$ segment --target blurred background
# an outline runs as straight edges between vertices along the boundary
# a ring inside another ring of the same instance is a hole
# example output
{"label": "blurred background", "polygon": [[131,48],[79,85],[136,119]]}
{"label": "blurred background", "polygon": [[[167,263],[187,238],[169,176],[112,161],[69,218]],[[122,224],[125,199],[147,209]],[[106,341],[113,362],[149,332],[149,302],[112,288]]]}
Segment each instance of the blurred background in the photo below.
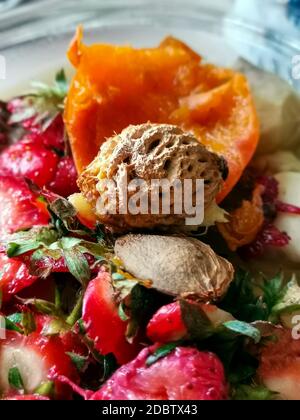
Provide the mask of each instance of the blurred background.
{"label": "blurred background", "polygon": [[5,10],[7,10],[18,6],[22,4],[27,3],[30,1],[36,1],[34,0],[0,0],[0,12],[2,12]]}
{"label": "blurred background", "polygon": [[[254,65],[277,74],[291,83],[300,90],[300,80],[291,77],[293,59],[300,56],[300,0],[0,0],[0,55],[6,56],[11,78],[21,69],[25,75],[24,63],[33,64],[33,51],[38,51],[40,58],[38,64],[34,64],[35,68],[41,67],[43,63],[50,59],[50,49],[53,45],[53,54],[64,56],[70,36],[80,22],[92,31],[98,27],[102,28],[101,36],[102,40],[111,31],[109,39],[118,42],[131,42],[132,31],[142,31],[133,39],[145,46],[148,43],[141,40],[145,37],[142,29],[151,20],[151,36],[158,36],[158,27],[163,28],[172,34],[175,27],[180,36],[193,46],[193,40],[185,39],[181,32],[190,30],[197,34],[197,42],[203,54],[214,60],[214,48],[219,47],[216,57],[223,60],[221,64],[232,65],[227,60],[228,54],[223,45],[220,40],[229,45],[240,57]],[[212,35],[218,35],[218,43],[210,44]],[[46,38],[49,42],[46,47],[38,43]],[[116,28],[118,22],[124,30],[123,34]],[[22,55],[22,67],[16,60]],[[31,49],[27,51],[26,47],[31,43]],[[95,40],[96,31],[91,39]],[[63,36],[68,33],[67,38]]]}

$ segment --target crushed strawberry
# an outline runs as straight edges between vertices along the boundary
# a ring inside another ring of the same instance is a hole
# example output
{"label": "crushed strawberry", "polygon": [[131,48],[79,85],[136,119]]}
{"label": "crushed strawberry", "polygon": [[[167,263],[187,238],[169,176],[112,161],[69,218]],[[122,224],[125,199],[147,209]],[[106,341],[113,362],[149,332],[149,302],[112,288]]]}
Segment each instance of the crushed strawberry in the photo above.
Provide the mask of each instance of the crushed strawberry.
{"label": "crushed strawberry", "polygon": [[105,383],[101,389],[92,396],[91,400],[226,400],[228,397],[228,391],[222,364],[214,354],[201,352],[194,348],[177,347],[174,351],[149,366],[147,362],[149,358],[156,351],[158,346],[153,346],[142,351],[135,360],[130,363],[119,368],[109,380]]}
{"label": "crushed strawberry", "polygon": [[265,252],[267,247],[272,247],[281,248],[286,246],[289,244],[290,238],[285,232],[281,232],[276,226],[271,223],[266,223],[261,231],[258,235],[254,242],[253,242],[248,246],[241,249],[241,255],[245,258],[254,258],[261,257]]}

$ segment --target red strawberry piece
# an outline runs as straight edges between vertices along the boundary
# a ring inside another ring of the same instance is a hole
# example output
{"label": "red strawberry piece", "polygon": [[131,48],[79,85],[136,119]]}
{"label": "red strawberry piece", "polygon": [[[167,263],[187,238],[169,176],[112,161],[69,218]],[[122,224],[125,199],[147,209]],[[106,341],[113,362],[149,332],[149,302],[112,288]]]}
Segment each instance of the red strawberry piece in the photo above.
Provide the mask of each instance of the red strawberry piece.
{"label": "red strawberry piece", "polygon": [[173,352],[149,366],[147,364],[147,360],[156,350],[158,346],[153,346],[142,351],[135,360],[119,368],[100,390],[92,396],[91,400],[226,400],[228,397],[228,389],[225,378],[223,366],[215,354],[201,352],[194,348],[177,347]]}
{"label": "red strawberry piece", "polygon": [[[24,113],[24,101],[20,98],[15,98],[8,102],[7,105],[7,109],[13,117],[15,113],[16,114]],[[35,124],[35,122],[36,118],[34,116],[27,119],[25,114],[24,119],[21,123],[22,127],[26,129],[34,132],[40,129],[39,125]]]}
{"label": "red strawberry piece", "polygon": [[111,282],[111,278],[109,274],[105,272],[100,272],[97,278],[90,282],[84,297],[83,308],[83,315],[82,317],[88,337],[94,341],[95,348],[104,356],[110,353],[114,354],[119,364],[124,364],[131,360],[135,357],[139,350],[137,344],[131,344],[127,341],[125,336],[128,323],[121,320],[118,313],[118,307],[114,298],[114,291]]}
{"label": "red strawberry piece", "polygon": [[72,331],[60,318],[53,316],[48,315],[36,314],[34,318],[35,319],[36,333],[43,334],[50,330],[54,325],[56,330],[61,326],[61,332],[58,334],[64,346],[65,352],[73,353],[81,355],[87,355],[87,346],[83,345],[79,335]]}
{"label": "red strawberry piece", "polygon": [[[188,338],[188,332],[186,327],[182,318],[181,308],[179,302],[174,302],[159,309],[150,321],[147,327],[147,337],[154,343],[168,343]],[[189,304],[192,305],[199,310],[199,314],[206,316],[209,321],[211,322],[212,326],[216,328],[226,322],[234,319],[232,315],[220,309],[213,305],[205,304],[200,304],[190,301]]]}
{"label": "red strawberry piece", "polygon": [[49,185],[49,189],[55,193],[61,196],[66,197],[73,194],[78,191],[77,180],[78,175],[75,166],[73,159],[70,157],[63,157],[59,162],[54,177]]}
{"label": "red strawberry piece", "polygon": [[37,269],[42,271],[49,270],[49,272],[56,273],[68,273],[69,271],[64,258],[62,257],[57,260],[55,260],[49,257],[45,257],[40,260],[36,262],[36,265]]}
{"label": "red strawberry piece", "polygon": [[7,301],[11,297],[23,289],[33,284],[38,278],[31,275],[30,276],[27,266],[23,263],[17,259],[12,258],[8,258],[4,252],[0,252],[0,290],[2,290],[2,296],[4,301]]}
{"label": "red strawberry piece", "polygon": [[49,215],[44,204],[39,201],[33,192],[32,193],[24,180],[10,176],[0,176],[0,235],[4,235],[6,233],[11,233],[22,229],[26,229],[36,225],[47,225],[49,220]]}
{"label": "red strawberry piece", "polygon": [[57,115],[46,129],[39,123],[37,123],[37,115],[26,119],[26,109],[24,109],[24,102],[21,98],[17,98],[10,101],[7,105],[7,111],[11,114],[13,119],[15,114],[24,114],[25,119],[22,121],[20,123],[23,128],[28,131],[28,136],[33,142],[38,144],[43,145],[48,148],[53,148],[57,150],[64,151],[65,145],[65,128],[63,120],[63,117],[61,113]]}
{"label": "red strawberry piece", "polygon": [[63,120],[62,114],[59,114],[52,122],[49,126],[44,132],[40,130],[35,139],[36,141],[40,141],[45,147],[61,151],[64,151],[65,147],[65,128]]}
{"label": "red strawberry piece", "polygon": [[57,150],[64,151],[65,147],[65,128],[62,114],[57,108],[57,113],[47,115],[37,109],[32,108],[32,104],[22,98],[15,98],[6,105],[5,111],[7,110],[10,115],[9,123],[12,124],[17,123],[27,131],[30,138],[35,142],[41,144],[49,148],[53,148]]}
{"label": "red strawberry piece", "polygon": [[8,378],[10,369],[17,368],[20,374],[26,394],[34,394],[39,387],[52,379],[55,387],[53,396],[57,399],[69,398],[71,396],[68,387],[55,380],[56,375],[64,375],[77,383],[78,377],[76,369],[69,356],[66,355],[64,346],[59,336],[54,336],[48,337],[33,333],[28,336],[24,336],[15,332],[7,331],[7,337],[0,341],[0,363],[1,367],[0,376],[0,392],[5,396],[9,397],[14,390],[9,382]]}
{"label": "red strawberry piece", "polygon": [[35,144],[26,140],[23,140],[18,143],[8,147],[0,154],[0,174],[5,175],[18,176],[28,178],[40,187],[44,186],[51,182],[56,172],[59,159],[57,155],[53,151],[46,149],[43,145]]}
{"label": "red strawberry piece", "polygon": [[147,327],[147,335],[152,342],[157,343],[166,343],[180,340],[188,335],[187,329],[182,319],[181,310],[179,302],[174,302],[159,309],[157,313],[153,317],[150,321]]}

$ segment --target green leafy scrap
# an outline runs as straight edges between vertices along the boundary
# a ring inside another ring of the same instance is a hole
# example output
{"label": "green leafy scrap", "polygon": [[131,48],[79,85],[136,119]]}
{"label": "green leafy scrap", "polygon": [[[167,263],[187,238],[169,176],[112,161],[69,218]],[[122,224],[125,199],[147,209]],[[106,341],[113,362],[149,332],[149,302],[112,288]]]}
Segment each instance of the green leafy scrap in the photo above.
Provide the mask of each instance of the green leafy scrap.
{"label": "green leafy scrap", "polygon": [[[91,270],[85,255],[86,254],[92,255],[98,261],[103,261],[108,250],[102,242],[101,244],[89,241],[84,238],[73,237],[69,236],[65,237],[60,237],[58,231],[49,225],[49,227],[35,228],[25,232],[19,232],[9,236],[5,242],[6,250],[7,254],[10,258],[23,255],[30,251],[33,252],[30,258],[30,270],[31,274],[45,278],[51,273],[51,260],[56,261],[63,258],[71,274],[85,287],[91,276]],[[49,266],[44,262],[49,261]],[[44,264],[39,264],[41,262]]]}
{"label": "green leafy scrap", "polygon": [[230,321],[223,324],[223,328],[224,327],[228,330],[239,335],[244,336],[250,338],[254,341],[255,344],[258,344],[262,338],[259,329],[258,329],[252,325],[245,322],[234,320],[235,321]]}
{"label": "green leafy scrap", "polygon": [[220,308],[232,314],[237,319],[250,323],[259,320],[268,320],[268,311],[266,305],[261,298],[255,295],[254,290],[255,285],[251,274],[242,269],[238,269],[235,274],[235,278],[231,285],[227,294],[224,299],[220,304]]}
{"label": "green leafy scrap", "polygon": [[16,390],[24,390],[24,385],[22,377],[20,372],[17,366],[15,366],[10,369],[9,368],[8,376],[8,380],[10,387]]}
{"label": "green leafy scrap", "polygon": [[66,354],[69,356],[72,362],[75,366],[78,371],[79,372],[81,373],[85,371],[86,367],[87,367],[88,357],[83,356],[75,353],[73,352],[67,352]]}
{"label": "green leafy scrap", "polygon": [[178,343],[170,343],[165,345],[164,345],[155,350],[154,353],[149,356],[146,361],[146,365],[149,366],[153,365],[155,363],[159,360],[165,357],[174,351],[178,345]]}
{"label": "green leafy scrap", "polygon": [[232,389],[232,394],[231,396],[232,400],[255,401],[263,401],[278,400],[278,394],[268,389],[266,386],[254,384],[248,385],[240,385]]}

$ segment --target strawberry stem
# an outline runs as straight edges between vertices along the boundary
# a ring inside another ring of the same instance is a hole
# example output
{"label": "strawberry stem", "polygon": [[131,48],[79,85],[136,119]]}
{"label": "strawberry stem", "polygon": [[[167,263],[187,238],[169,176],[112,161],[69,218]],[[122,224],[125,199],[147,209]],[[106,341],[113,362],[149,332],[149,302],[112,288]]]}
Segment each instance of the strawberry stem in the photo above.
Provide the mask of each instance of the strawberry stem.
{"label": "strawberry stem", "polygon": [[66,320],[66,323],[71,326],[74,326],[77,321],[81,318],[82,311],[83,297],[83,293],[81,292],[77,302],[74,307],[72,311]]}

